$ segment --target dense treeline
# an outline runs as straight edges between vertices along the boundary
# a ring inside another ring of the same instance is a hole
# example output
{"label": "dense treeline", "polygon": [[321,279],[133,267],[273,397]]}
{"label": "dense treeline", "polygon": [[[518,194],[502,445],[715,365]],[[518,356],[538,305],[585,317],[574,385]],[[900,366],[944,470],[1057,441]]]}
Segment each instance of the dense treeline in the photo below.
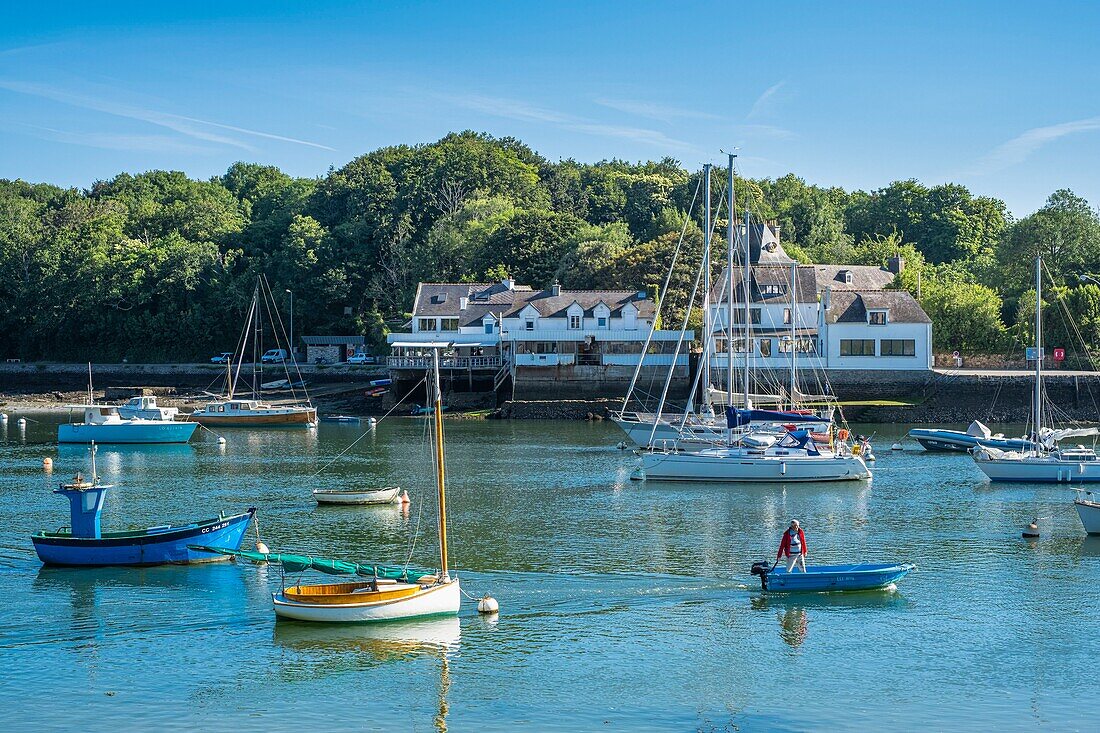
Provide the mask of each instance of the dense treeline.
{"label": "dense treeline", "polygon": [[[293,178],[272,167],[238,162],[223,175],[203,182],[168,170],[118,176],[82,190],[0,179],[0,356],[21,358],[167,360],[200,358],[234,344],[258,273],[266,273],[276,294],[295,291],[297,333],[365,333],[380,343],[387,323],[402,319],[418,281],[492,279],[508,273],[521,282],[544,286],[556,280],[571,288],[651,288],[661,280],[685,222],[687,255],[676,272],[669,305],[682,308],[702,246],[699,202],[686,223],[701,173],[684,170],[674,159],[643,163],[548,161],[517,140],[464,132],[427,145],[387,147],[364,155],[318,179]],[[952,184],[928,187],[909,179],[870,193],[809,185],[793,174],[774,180],[738,180],[738,197],[756,216],[779,220],[787,251],[804,261],[879,265],[899,251],[908,264],[897,285],[916,292],[934,320],[938,348],[1000,353],[1023,343],[1030,331],[1028,310],[1034,303],[1030,263],[1036,251],[1043,251],[1057,287],[1049,295],[1058,312],[1072,312],[1087,343],[1100,346],[1100,288],[1079,278],[1100,271],[1100,218],[1087,202],[1068,191],[1056,191],[1041,210],[1013,222],[1003,203]],[[1052,335],[1072,346],[1069,319]],[[724,183],[724,171],[714,171],[716,201]]]}

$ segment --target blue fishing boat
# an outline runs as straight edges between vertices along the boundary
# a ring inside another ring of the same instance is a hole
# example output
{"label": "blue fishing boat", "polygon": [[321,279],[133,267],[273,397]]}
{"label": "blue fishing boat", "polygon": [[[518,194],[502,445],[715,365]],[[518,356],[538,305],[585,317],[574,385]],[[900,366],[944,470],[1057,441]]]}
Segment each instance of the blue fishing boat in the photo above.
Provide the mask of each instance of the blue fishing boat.
{"label": "blue fishing boat", "polygon": [[761,561],[753,564],[750,574],[759,576],[763,590],[773,592],[805,592],[860,591],[884,589],[898,582],[917,566],[907,563],[863,563],[840,565],[807,566],[806,571],[795,570],[789,573],[785,568],[772,568],[769,563]]}
{"label": "blue fishing boat", "polygon": [[210,561],[224,558],[192,550],[189,546],[199,542],[238,549],[256,510],[252,507],[244,513],[193,522],[182,525],[162,525],[134,531],[102,532],[101,514],[108,485],[101,485],[95,477],[93,444],[93,479],[87,482],[79,473],[72,483],[62,485],[53,492],[64,496],[70,501],[70,526],[53,531],[41,531],[32,535],[32,542],[41,561],[48,565],[83,566],[184,564]]}
{"label": "blue fishing boat", "polygon": [[58,425],[58,443],[140,443],[151,444],[188,442],[198,427],[198,423],[169,420],[132,418],[128,419],[121,417],[117,406],[88,404],[70,406],[70,409],[82,409],[84,417],[83,422],[72,422]]}

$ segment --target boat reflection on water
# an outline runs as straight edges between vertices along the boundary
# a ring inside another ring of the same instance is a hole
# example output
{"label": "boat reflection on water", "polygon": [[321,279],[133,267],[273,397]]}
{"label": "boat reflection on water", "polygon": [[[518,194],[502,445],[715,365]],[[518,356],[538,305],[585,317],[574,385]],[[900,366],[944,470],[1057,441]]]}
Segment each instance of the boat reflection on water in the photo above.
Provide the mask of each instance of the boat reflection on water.
{"label": "boat reflection on water", "polygon": [[808,634],[811,615],[818,616],[831,612],[864,609],[903,609],[909,604],[904,596],[895,590],[871,590],[827,593],[800,593],[796,595],[755,595],[750,600],[750,608],[755,611],[774,611],[779,627],[779,634],[782,640],[794,649],[798,649],[804,642]]}
{"label": "boat reflection on water", "polygon": [[343,624],[320,624],[281,619],[274,625],[274,643],[298,655],[298,661],[305,666],[286,668],[294,678],[313,679],[321,675],[369,668],[388,663],[406,662],[424,657],[438,657],[441,665],[437,712],[433,719],[434,727],[441,732],[447,730],[446,720],[448,709],[447,695],[450,685],[449,656],[458,651],[461,633],[460,619],[457,615],[437,618],[353,625]]}

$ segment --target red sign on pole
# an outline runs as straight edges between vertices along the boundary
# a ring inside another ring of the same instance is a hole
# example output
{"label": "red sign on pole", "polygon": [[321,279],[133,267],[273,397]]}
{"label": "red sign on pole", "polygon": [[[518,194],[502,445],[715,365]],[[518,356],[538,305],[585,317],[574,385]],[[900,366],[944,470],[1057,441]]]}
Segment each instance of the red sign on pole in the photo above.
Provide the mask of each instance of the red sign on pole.
{"label": "red sign on pole", "polygon": [[1053,361],[1058,362],[1064,361],[1065,357],[1065,348],[1053,348]]}

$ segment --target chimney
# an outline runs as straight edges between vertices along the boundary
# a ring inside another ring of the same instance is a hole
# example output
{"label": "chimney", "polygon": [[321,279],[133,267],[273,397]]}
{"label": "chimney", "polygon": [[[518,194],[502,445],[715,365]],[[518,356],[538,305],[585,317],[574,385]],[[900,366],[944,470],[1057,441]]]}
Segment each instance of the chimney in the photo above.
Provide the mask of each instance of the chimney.
{"label": "chimney", "polygon": [[514,290],[515,283],[513,279],[509,278],[504,278],[501,282],[504,287],[508,290]]}
{"label": "chimney", "polygon": [[769,221],[769,225],[774,235],[776,242],[779,243],[780,241],[780,225],[777,219]]}
{"label": "chimney", "polygon": [[560,296],[561,292],[561,288],[560,283],[554,283],[551,287],[551,295],[557,297],[555,296]]}
{"label": "chimney", "polygon": [[902,272],[905,264],[904,259],[900,254],[894,254],[896,255],[888,259],[887,264],[887,270],[896,275]]}
{"label": "chimney", "polygon": [[468,297],[460,297],[460,310],[467,310],[469,300]]}

